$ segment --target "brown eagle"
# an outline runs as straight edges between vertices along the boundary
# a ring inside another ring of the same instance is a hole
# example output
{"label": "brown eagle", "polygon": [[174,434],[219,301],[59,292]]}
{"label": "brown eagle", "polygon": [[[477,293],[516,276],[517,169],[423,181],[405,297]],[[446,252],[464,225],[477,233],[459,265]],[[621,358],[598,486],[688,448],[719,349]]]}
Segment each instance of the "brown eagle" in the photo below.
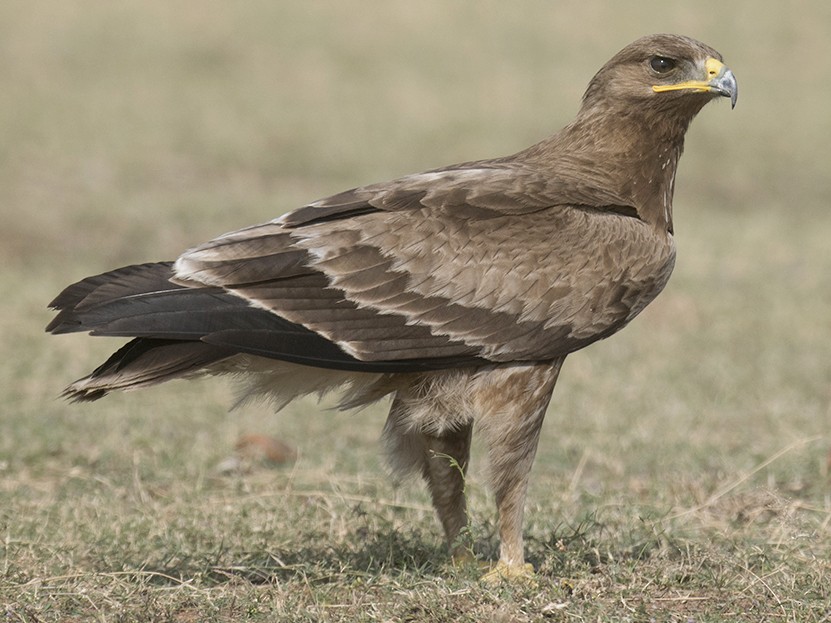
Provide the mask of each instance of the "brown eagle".
{"label": "brown eagle", "polygon": [[546,409],[565,356],[623,328],[663,290],[674,265],[672,202],[676,170],[688,124],[707,102],[722,95],[736,102],[737,82],[717,51],[688,37],[660,34],[639,39],[616,54],[591,80],[575,120],[552,136],[512,156],[453,165],[347,191],[314,202],[266,223],[231,232],[187,251],[175,261],[129,266],[85,279],[66,288],[50,305],[59,312],[46,330],[133,338],[88,376],[70,385],[64,393],[73,400],[95,400],[116,389],[128,390],[204,373],[228,373],[245,381],[245,395],[265,395],[281,407],[298,396],[340,389],[342,408],[364,405],[391,394],[392,404],[382,437],[392,470],[398,477],[413,472],[423,475],[453,554],[464,555],[458,538],[467,521],[463,484],[474,424],[487,445],[501,541],[499,571],[507,573],[525,572],[522,522],[528,479]]}

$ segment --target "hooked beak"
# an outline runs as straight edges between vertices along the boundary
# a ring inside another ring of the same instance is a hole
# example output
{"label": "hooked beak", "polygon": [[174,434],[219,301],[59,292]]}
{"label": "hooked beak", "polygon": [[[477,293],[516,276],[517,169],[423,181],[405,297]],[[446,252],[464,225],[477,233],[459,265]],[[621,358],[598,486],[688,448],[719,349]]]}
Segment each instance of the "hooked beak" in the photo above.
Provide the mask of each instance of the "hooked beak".
{"label": "hooked beak", "polygon": [[654,92],[661,92],[677,90],[692,90],[698,92],[713,92],[725,97],[729,97],[731,101],[731,107],[735,107],[738,95],[738,89],[735,77],[731,70],[717,59],[710,57],[704,62],[705,80],[691,80],[669,85],[656,85],[652,87]]}

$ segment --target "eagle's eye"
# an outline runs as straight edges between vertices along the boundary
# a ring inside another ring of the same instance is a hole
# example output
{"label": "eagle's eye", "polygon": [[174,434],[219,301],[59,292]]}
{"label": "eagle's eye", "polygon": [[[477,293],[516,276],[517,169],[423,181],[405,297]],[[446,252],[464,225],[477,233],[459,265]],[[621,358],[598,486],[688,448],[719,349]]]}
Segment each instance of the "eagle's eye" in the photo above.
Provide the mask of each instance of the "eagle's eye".
{"label": "eagle's eye", "polygon": [[659,56],[654,56],[649,60],[650,67],[657,73],[664,74],[669,72],[676,67],[676,61],[670,58]]}

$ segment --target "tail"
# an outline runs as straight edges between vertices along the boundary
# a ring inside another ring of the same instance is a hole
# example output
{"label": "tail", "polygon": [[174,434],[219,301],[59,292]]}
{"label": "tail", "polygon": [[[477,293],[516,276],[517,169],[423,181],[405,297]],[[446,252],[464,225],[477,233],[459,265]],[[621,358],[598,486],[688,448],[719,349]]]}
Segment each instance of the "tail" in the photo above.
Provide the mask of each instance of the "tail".
{"label": "tail", "polygon": [[100,366],[88,375],[74,382],[62,392],[62,396],[74,402],[98,400],[113,390],[132,390],[154,385],[168,380],[196,375],[209,369],[213,365],[236,354],[226,349],[211,346],[200,342],[168,340],[148,338],[135,338],[114,353]]}
{"label": "tail", "polygon": [[[172,262],[130,266],[85,279],[68,287],[50,303],[50,307],[60,311],[46,329],[50,333],[88,332],[94,335],[135,337],[113,354],[89,375],[76,381],[66,388],[63,395],[74,401],[90,401],[99,399],[110,391],[135,389],[194,374],[235,354],[233,349],[209,344],[199,340],[207,323],[206,312],[216,313],[218,307],[230,307],[226,297],[214,298],[220,293],[212,289],[192,289],[172,283]],[[246,308],[244,301],[231,306]]]}

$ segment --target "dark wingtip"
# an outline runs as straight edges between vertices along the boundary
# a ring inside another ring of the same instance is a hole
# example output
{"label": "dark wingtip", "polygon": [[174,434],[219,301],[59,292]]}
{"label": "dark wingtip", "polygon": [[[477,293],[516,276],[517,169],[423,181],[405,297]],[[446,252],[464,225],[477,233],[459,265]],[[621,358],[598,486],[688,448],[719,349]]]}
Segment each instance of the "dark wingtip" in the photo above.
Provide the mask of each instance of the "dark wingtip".
{"label": "dark wingtip", "polygon": [[52,334],[60,334],[76,332],[80,326],[80,322],[70,323],[66,322],[62,314],[60,314],[51,320],[45,328],[45,332]]}
{"label": "dark wingtip", "polygon": [[72,403],[91,402],[99,400],[108,394],[108,391],[104,389],[95,389],[89,390],[77,389],[73,387],[74,384],[69,386],[61,392],[60,397]]}

